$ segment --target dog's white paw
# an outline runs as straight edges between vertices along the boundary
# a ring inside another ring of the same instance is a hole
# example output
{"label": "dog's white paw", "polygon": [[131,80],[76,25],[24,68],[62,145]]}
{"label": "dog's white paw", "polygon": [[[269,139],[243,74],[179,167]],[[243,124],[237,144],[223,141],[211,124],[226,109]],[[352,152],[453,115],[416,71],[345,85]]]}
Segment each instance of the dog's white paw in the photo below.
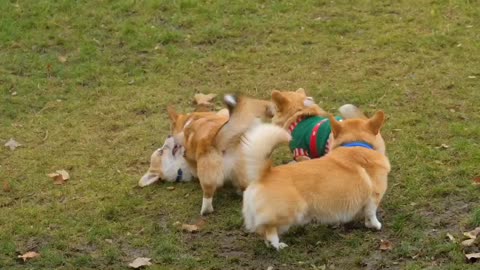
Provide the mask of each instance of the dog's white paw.
{"label": "dog's white paw", "polygon": [[365,222],[365,226],[368,228],[379,230],[381,230],[382,226],[382,225],[376,218],[374,219],[367,219]]}
{"label": "dog's white paw", "polygon": [[212,198],[203,198],[202,202],[202,206],[200,214],[203,215],[211,213],[214,211],[212,202]]}
{"label": "dog's white paw", "polygon": [[284,248],[288,247],[288,245],[282,242],[279,242],[277,246],[275,248],[278,250],[284,249]]}

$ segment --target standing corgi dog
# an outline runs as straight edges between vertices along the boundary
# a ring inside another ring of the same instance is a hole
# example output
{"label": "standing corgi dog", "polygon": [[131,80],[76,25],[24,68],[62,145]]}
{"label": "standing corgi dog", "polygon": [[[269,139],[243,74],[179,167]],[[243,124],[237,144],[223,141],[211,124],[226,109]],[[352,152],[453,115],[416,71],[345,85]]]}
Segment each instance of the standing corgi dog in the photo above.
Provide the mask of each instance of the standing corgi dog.
{"label": "standing corgi dog", "polygon": [[185,158],[193,175],[197,175],[203,192],[203,199],[200,214],[203,215],[213,212],[213,196],[217,189],[223,185],[226,180],[230,180],[238,189],[243,190],[248,186],[249,182],[245,174],[241,144],[244,133],[258,123],[258,118],[271,118],[273,114],[272,102],[244,97],[238,97],[231,95],[226,95],[225,101],[230,113],[206,113],[198,112],[187,115],[177,114],[173,107],[168,109],[172,125],[172,132],[175,142],[185,147]]}
{"label": "standing corgi dog", "polygon": [[246,132],[244,139],[244,162],[247,174],[251,183],[245,191],[243,197],[243,215],[246,227],[249,231],[258,233],[264,237],[266,243],[271,245],[278,250],[288,246],[281,242],[278,235],[288,230],[289,226],[305,224],[313,220],[324,224],[345,223],[360,217],[364,218],[366,227],[380,230],[382,226],[376,216],[376,210],[387,188],[387,177],[390,171],[389,159],[384,155],[385,145],[379,132],[384,122],[384,113],[380,110],[371,118],[349,119],[339,122],[330,114],[329,118],[334,139],[330,153],[322,158],[273,167],[268,157],[277,144],[290,141],[291,136],[286,130],[270,124],[261,124]]}
{"label": "standing corgi dog", "polygon": [[[333,139],[331,132],[331,127],[329,121],[328,114],[314,102],[312,98],[307,96],[304,90],[301,88],[296,91],[280,91],[274,90],[272,93],[272,100],[276,106],[277,110],[272,122],[288,131],[292,137],[289,146],[296,161],[301,161],[321,157],[329,152]],[[342,106],[339,110],[343,117],[336,117],[336,120],[342,120],[342,118],[350,118],[359,109],[352,105],[348,104]]]}

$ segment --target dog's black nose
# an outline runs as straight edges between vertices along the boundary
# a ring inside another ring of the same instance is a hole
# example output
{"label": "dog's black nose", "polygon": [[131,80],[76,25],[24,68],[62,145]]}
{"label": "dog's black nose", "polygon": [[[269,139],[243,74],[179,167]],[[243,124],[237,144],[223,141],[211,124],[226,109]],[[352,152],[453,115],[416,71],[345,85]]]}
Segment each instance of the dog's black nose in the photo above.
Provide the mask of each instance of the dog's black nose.
{"label": "dog's black nose", "polygon": [[171,138],[172,136],[173,135],[168,135],[167,138]]}

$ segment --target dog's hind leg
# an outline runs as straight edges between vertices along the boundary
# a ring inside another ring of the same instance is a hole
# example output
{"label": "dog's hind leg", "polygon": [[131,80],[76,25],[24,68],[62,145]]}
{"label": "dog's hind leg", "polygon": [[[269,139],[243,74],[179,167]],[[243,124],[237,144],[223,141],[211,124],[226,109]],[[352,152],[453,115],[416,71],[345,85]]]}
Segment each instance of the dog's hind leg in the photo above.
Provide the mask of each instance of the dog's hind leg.
{"label": "dog's hind leg", "polygon": [[279,250],[289,246],[288,245],[282,242],[280,242],[277,229],[275,226],[267,226],[264,231],[265,242],[267,246],[271,245],[278,250]]}
{"label": "dog's hind leg", "polygon": [[213,196],[216,189],[216,187],[212,185],[202,185],[203,193],[202,205],[200,214],[203,215],[211,213],[214,211],[213,206]]}
{"label": "dog's hind leg", "polygon": [[200,214],[203,215],[214,212],[213,205],[213,197],[217,187],[222,185],[224,177],[223,172],[223,163],[221,157],[220,157],[214,153],[202,156],[198,161],[198,176],[203,192],[203,197],[201,210]]}
{"label": "dog's hind leg", "polygon": [[373,198],[371,198],[367,203],[364,209],[365,221],[365,226],[368,228],[372,228],[377,230],[381,230],[382,225],[378,220],[376,215],[377,205],[376,203],[375,203]]}

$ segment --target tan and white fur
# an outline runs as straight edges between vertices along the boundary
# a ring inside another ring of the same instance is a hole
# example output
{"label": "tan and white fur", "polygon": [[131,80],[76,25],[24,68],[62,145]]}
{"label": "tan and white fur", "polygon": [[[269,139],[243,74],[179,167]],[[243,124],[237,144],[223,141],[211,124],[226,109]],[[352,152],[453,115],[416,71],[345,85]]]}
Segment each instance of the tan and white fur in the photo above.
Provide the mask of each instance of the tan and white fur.
{"label": "tan and white fur", "polygon": [[[150,165],[148,170],[141,178],[138,183],[141,188],[154,183],[159,180],[170,182],[178,181],[179,182],[184,182],[189,181],[196,177],[193,171],[191,171],[184,157],[185,149],[181,144],[175,143],[173,136],[168,136],[165,141],[162,147],[153,152],[150,158]],[[185,115],[187,121],[192,119],[215,114],[222,115],[228,118],[228,109],[223,109],[218,112],[212,112],[214,105],[212,102],[216,96],[216,94],[205,94],[199,93],[194,95],[193,103],[195,106],[195,113]],[[175,126],[172,124],[170,132],[173,133]],[[183,129],[183,127],[178,128]]]}
{"label": "tan and white fur", "polygon": [[328,113],[322,109],[319,105],[315,103],[312,97],[307,96],[305,90],[302,88],[300,88],[295,91],[280,91],[276,90],[272,91],[272,100],[276,107],[276,111],[274,116],[272,119],[272,123],[277,125],[287,130],[293,122],[295,122],[299,117],[314,116],[320,116],[327,117]]}
{"label": "tan and white fur", "polygon": [[[276,112],[271,122],[281,127],[288,131],[290,126],[299,118],[302,117],[318,116],[327,117],[328,115],[319,105],[315,103],[312,97],[307,96],[305,91],[302,87],[294,91],[280,91],[276,90],[272,91],[272,100],[276,107]],[[301,161],[310,159],[307,155],[294,158],[297,161]]]}
{"label": "tan and white fur", "polygon": [[[390,170],[389,159],[384,155],[385,145],[379,132],[384,122],[384,113],[380,111],[370,118],[347,119],[338,123],[332,115],[330,118],[334,140],[332,150],[329,154],[321,158],[273,167],[268,157],[277,144],[290,141],[290,134],[278,126],[267,124],[259,125],[245,133],[244,140],[244,164],[251,183],[243,194],[243,215],[246,228],[261,235],[267,244],[271,245],[278,250],[288,246],[280,241],[279,235],[294,225],[302,225],[313,220],[326,224],[346,223],[356,218],[364,218],[366,227],[380,230],[382,226],[376,216],[376,211],[387,188],[387,177]],[[365,142],[373,146],[374,150],[361,147],[342,147],[342,144],[357,141]]]}
{"label": "tan and white fur", "polygon": [[184,146],[186,150],[185,158],[192,172],[197,175],[203,192],[202,204],[200,214],[203,215],[213,212],[213,198],[215,191],[229,179],[240,190],[244,190],[248,185],[248,180],[245,176],[242,160],[242,149],[240,145],[243,134],[253,126],[257,124],[260,118],[269,118],[273,117],[272,104],[268,101],[258,100],[245,97],[238,97],[226,95],[225,102],[231,112],[235,112],[229,116],[224,113],[211,114],[195,113],[188,115],[179,114],[170,106],[169,113],[173,129],[172,133],[176,142]]}
{"label": "tan and white fur", "polygon": [[[141,178],[138,184],[140,187],[144,187],[153,183],[159,180],[163,180],[169,182],[176,182],[174,181],[185,182],[190,181],[195,177],[196,177],[189,167],[184,157],[185,148],[182,146],[175,144],[173,137],[169,136],[162,147],[155,150],[151,156],[149,169]],[[181,175],[179,175],[179,170],[181,170]]]}

